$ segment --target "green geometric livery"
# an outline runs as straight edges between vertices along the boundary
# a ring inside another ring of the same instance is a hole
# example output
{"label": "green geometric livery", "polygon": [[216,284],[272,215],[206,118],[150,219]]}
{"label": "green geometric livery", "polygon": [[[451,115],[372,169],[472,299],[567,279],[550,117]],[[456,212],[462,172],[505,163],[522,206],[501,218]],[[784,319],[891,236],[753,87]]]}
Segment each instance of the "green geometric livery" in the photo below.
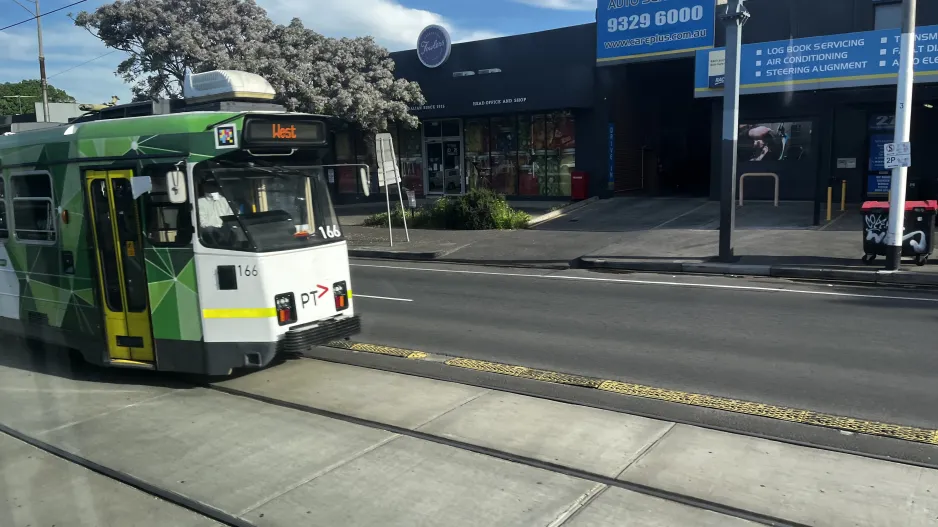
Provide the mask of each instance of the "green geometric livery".
{"label": "green geometric livery", "polygon": [[[225,152],[216,149],[213,125],[226,120],[239,129],[244,115],[232,112],[200,112],[89,122],[0,137],[0,283],[0,328],[29,335],[38,331],[47,339],[80,346],[83,342],[100,342],[104,336],[100,289],[85,184],[86,171],[132,170],[134,176],[144,174],[148,166],[203,161]],[[143,247],[153,338],[160,340],[197,341],[203,338],[192,247],[155,247],[144,237]],[[22,225],[17,226],[13,210],[24,205],[17,202],[16,176],[45,171],[51,176],[51,186],[54,233],[42,241],[26,239],[17,235]]]}
{"label": "green geometric livery", "polygon": [[173,248],[156,248],[149,246],[145,249],[146,269],[149,287],[149,298],[154,336],[159,339],[201,341],[202,335],[195,270],[195,263],[191,249]]}

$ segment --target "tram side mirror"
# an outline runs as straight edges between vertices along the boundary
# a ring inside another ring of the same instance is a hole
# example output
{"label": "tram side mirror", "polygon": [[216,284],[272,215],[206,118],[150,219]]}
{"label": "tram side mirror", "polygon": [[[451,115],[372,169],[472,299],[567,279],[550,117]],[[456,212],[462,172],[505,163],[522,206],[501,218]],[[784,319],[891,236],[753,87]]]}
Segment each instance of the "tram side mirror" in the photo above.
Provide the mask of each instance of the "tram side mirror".
{"label": "tram side mirror", "polygon": [[186,177],[184,172],[177,170],[167,172],[166,177],[166,182],[169,199],[172,204],[183,204],[188,202],[187,194]]}
{"label": "tram side mirror", "polygon": [[370,184],[368,170],[362,167],[363,168],[359,168],[359,177],[363,191],[363,192],[366,197],[370,195]]}

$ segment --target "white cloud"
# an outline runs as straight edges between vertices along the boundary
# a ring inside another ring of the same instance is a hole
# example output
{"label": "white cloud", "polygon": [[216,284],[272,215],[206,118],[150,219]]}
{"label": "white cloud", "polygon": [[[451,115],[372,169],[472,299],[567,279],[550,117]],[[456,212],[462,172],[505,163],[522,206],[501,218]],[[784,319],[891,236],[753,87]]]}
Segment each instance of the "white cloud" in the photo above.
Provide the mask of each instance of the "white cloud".
{"label": "white cloud", "polygon": [[381,44],[393,51],[414,48],[421,29],[430,24],[440,24],[447,28],[456,43],[496,37],[497,33],[483,29],[464,28],[431,11],[407,7],[393,0],[258,0],[258,4],[265,8],[276,22],[285,23],[295,17],[302,19],[305,25],[328,36],[373,36]]}
{"label": "white cloud", "polygon": [[21,60],[25,57],[30,56],[36,56],[37,44],[35,33],[31,39],[21,32],[4,31],[0,33],[0,61],[4,62]]}
{"label": "white cloud", "polygon": [[516,2],[538,7],[550,9],[576,11],[592,11],[596,9],[597,5],[595,0],[515,0]]}

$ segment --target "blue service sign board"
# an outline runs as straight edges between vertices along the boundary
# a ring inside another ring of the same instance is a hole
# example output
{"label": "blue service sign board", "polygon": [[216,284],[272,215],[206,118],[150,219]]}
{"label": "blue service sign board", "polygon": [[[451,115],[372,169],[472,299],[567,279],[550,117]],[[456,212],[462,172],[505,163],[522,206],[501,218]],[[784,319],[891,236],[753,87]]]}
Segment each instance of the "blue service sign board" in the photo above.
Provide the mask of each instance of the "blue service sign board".
{"label": "blue service sign board", "polygon": [[[898,76],[900,53],[899,45],[900,29],[881,30],[742,45],[740,60],[740,94],[896,84]],[[723,48],[697,52],[695,74],[695,96],[700,97],[721,95],[725,70],[722,64],[725,53]],[[938,26],[917,27],[914,65],[916,82],[938,82]]]}
{"label": "blue service sign board", "polygon": [[597,63],[602,66],[626,61],[673,57],[691,54],[700,49],[712,48],[714,44],[715,0],[598,0],[597,17]]}

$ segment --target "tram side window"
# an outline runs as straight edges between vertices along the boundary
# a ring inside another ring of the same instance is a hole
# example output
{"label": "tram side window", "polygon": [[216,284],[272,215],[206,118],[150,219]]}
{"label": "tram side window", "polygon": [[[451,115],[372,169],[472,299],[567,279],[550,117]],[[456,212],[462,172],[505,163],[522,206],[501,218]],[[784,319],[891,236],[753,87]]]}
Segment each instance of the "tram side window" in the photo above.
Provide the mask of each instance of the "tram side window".
{"label": "tram side window", "polygon": [[21,174],[12,175],[10,179],[11,187],[14,234],[17,240],[27,242],[56,242],[56,216],[54,210],[54,204],[51,175],[46,172],[37,173]]}
{"label": "tram side window", "polygon": [[9,235],[7,220],[5,185],[4,179],[0,175],[0,240],[4,239],[8,239]]}
{"label": "tram side window", "polygon": [[144,198],[146,233],[149,242],[154,246],[163,247],[186,246],[191,244],[192,231],[191,210],[188,204],[174,204],[170,202],[166,175],[168,171],[174,170],[174,166],[156,166],[144,170],[144,175],[149,175],[151,179],[152,189]]}

